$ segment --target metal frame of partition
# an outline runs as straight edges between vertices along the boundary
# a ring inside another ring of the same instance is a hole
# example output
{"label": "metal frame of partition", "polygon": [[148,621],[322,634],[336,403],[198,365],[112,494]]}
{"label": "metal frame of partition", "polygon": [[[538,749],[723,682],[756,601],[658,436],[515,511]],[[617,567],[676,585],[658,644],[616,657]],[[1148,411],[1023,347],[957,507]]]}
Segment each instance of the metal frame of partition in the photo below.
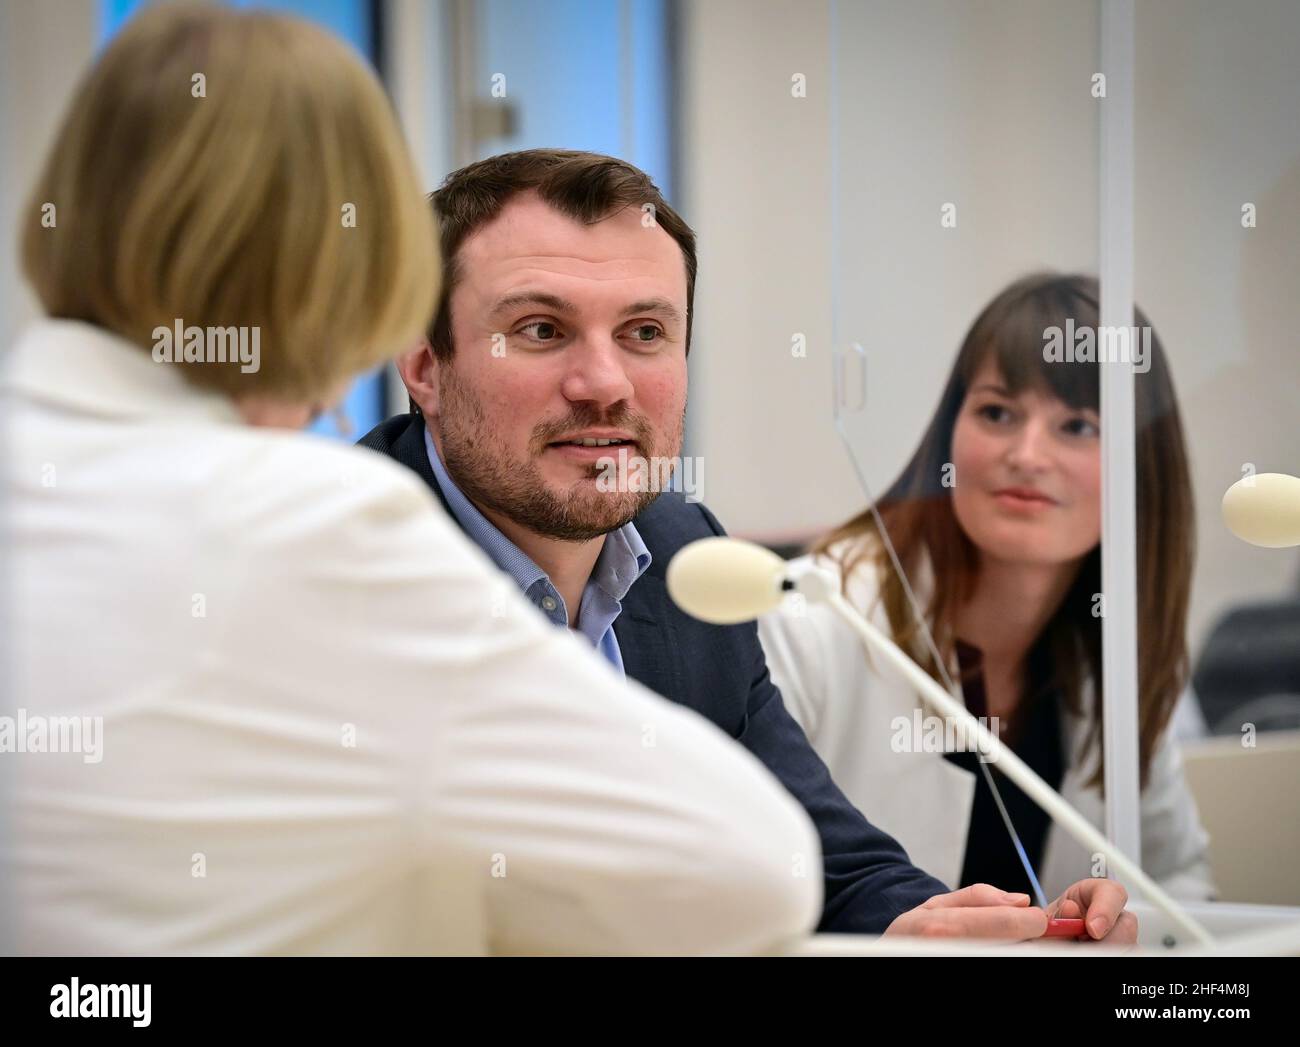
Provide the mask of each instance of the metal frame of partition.
{"label": "metal frame of partition", "polygon": [[[1107,838],[1127,855],[1141,861],[1140,825],[1136,539],[1136,470],[1133,365],[1125,357],[1101,365],[1100,396],[1102,443],[1102,653],[1104,783]],[[1101,0],[1100,55],[1107,90],[1100,111],[1099,245],[1100,327],[1111,330],[1130,330],[1134,315],[1134,0]]]}

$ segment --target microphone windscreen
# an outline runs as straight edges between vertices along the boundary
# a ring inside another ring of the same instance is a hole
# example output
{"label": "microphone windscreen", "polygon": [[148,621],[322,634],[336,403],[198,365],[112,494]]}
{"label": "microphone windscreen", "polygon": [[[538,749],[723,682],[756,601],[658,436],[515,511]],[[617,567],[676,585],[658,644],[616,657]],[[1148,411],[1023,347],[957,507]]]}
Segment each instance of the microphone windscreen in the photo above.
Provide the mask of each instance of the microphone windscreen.
{"label": "microphone windscreen", "polygon": [[1223,497],[1222,510],[1225,523],[1233,534],[1245,541],[1258,546],[1273,548],[1300,545],[1300,478],[1281,473],[1261,473],[1245,477],[1230,487]]}
{"label": "microphone windscreen", "polygon": [[718,536],[693,541],[680,549],[669,564],[666,576],[667,588],[672,599],[686,613],[711,624],[734,624],[755,619],[775,607],[783,597],[782,580],[785,574],[785,563],[780,557],[761,546],[740,539]]}

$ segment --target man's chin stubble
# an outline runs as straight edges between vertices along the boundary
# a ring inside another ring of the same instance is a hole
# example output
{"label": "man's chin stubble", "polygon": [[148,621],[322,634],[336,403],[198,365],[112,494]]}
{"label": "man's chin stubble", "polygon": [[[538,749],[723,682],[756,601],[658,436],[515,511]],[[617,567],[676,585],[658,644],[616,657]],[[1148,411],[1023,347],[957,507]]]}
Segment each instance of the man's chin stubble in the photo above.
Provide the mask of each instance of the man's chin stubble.
{"label": "man's chin stubble", "polygon": [[620,528],[633,520],[658,496],[655,492],[644,492],[631,497],[625,492],[601,492],[594,489],[595,479],[577,481],[569,490],[559,494],[547,488],[540,475],[534,475],[531,480],[512,484],[483,484],[484,478],[470,471],[457,479],[463,491],[470,499],[537,535],[566,542],[583,543],[599,538]]}
{"label": "man's chin stubble", "polygon": [[609,504],[613,499],[603,493],[571,495],[565,499],[548,493],[530,507],[519,507],[508,513],[516,522],[541,535],[558,540],[573,542],[587,542],[617,530],[634,520],[654,499],[654,493],[629,499],[624,495],[617,495],[618,506]]}

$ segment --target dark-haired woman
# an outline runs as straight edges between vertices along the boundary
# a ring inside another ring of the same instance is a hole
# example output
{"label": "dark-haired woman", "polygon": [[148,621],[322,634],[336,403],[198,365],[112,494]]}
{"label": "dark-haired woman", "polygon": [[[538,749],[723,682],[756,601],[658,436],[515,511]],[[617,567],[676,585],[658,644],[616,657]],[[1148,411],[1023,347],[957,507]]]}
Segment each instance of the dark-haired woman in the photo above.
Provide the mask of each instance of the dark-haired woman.
{"label": "dark-haired woman", "polygon": [[[1085,277],[1036,274],[1006,287],[980,314],[965,339],[935,414],[910,462],[876,507],[927,628],[923,630],[869,508],[818,541],[808,559],[839,574],[846,596],[937,679],[953,681],[971,712],[996,724],[1001,738],[1092,822],[1102,825],[1101,654],[1099,363],[1058,359],[1044,352],[1046,331],[1098,326],[1097,281]],[[986,881],[1026,893],[1032,888],[973,752],[964,752],[906,682],[865,653],[860,640],[829,608],[790,602],[760,624],[772,677],[840,786],[869,818],[901,841],[914,861],[954,887]],[[1185,632],[1193,554],[1192,493],[1181,423],[1164,353],[1153,333],[1135,380],[1142,867],[1172,894],[1188,900],[1213,897],[1205,837],[1168,728],[1189,676]],[[1051,822],[1009,779],[994,771],[1001,796],[1048,898],[1082,876],[1106,875],[1104,865]]]}

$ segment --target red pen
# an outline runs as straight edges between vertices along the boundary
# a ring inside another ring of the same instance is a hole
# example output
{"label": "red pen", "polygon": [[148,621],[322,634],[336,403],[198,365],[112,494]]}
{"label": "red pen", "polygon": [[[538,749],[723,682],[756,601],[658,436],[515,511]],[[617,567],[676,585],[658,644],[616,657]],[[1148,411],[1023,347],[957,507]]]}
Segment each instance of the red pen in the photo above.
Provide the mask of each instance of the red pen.
{"label": "red pen", "polygon": [[1086,936],[1085,923],[1083,918],[1050,918],[1044,937],[1053,938],[1074,938]]}

